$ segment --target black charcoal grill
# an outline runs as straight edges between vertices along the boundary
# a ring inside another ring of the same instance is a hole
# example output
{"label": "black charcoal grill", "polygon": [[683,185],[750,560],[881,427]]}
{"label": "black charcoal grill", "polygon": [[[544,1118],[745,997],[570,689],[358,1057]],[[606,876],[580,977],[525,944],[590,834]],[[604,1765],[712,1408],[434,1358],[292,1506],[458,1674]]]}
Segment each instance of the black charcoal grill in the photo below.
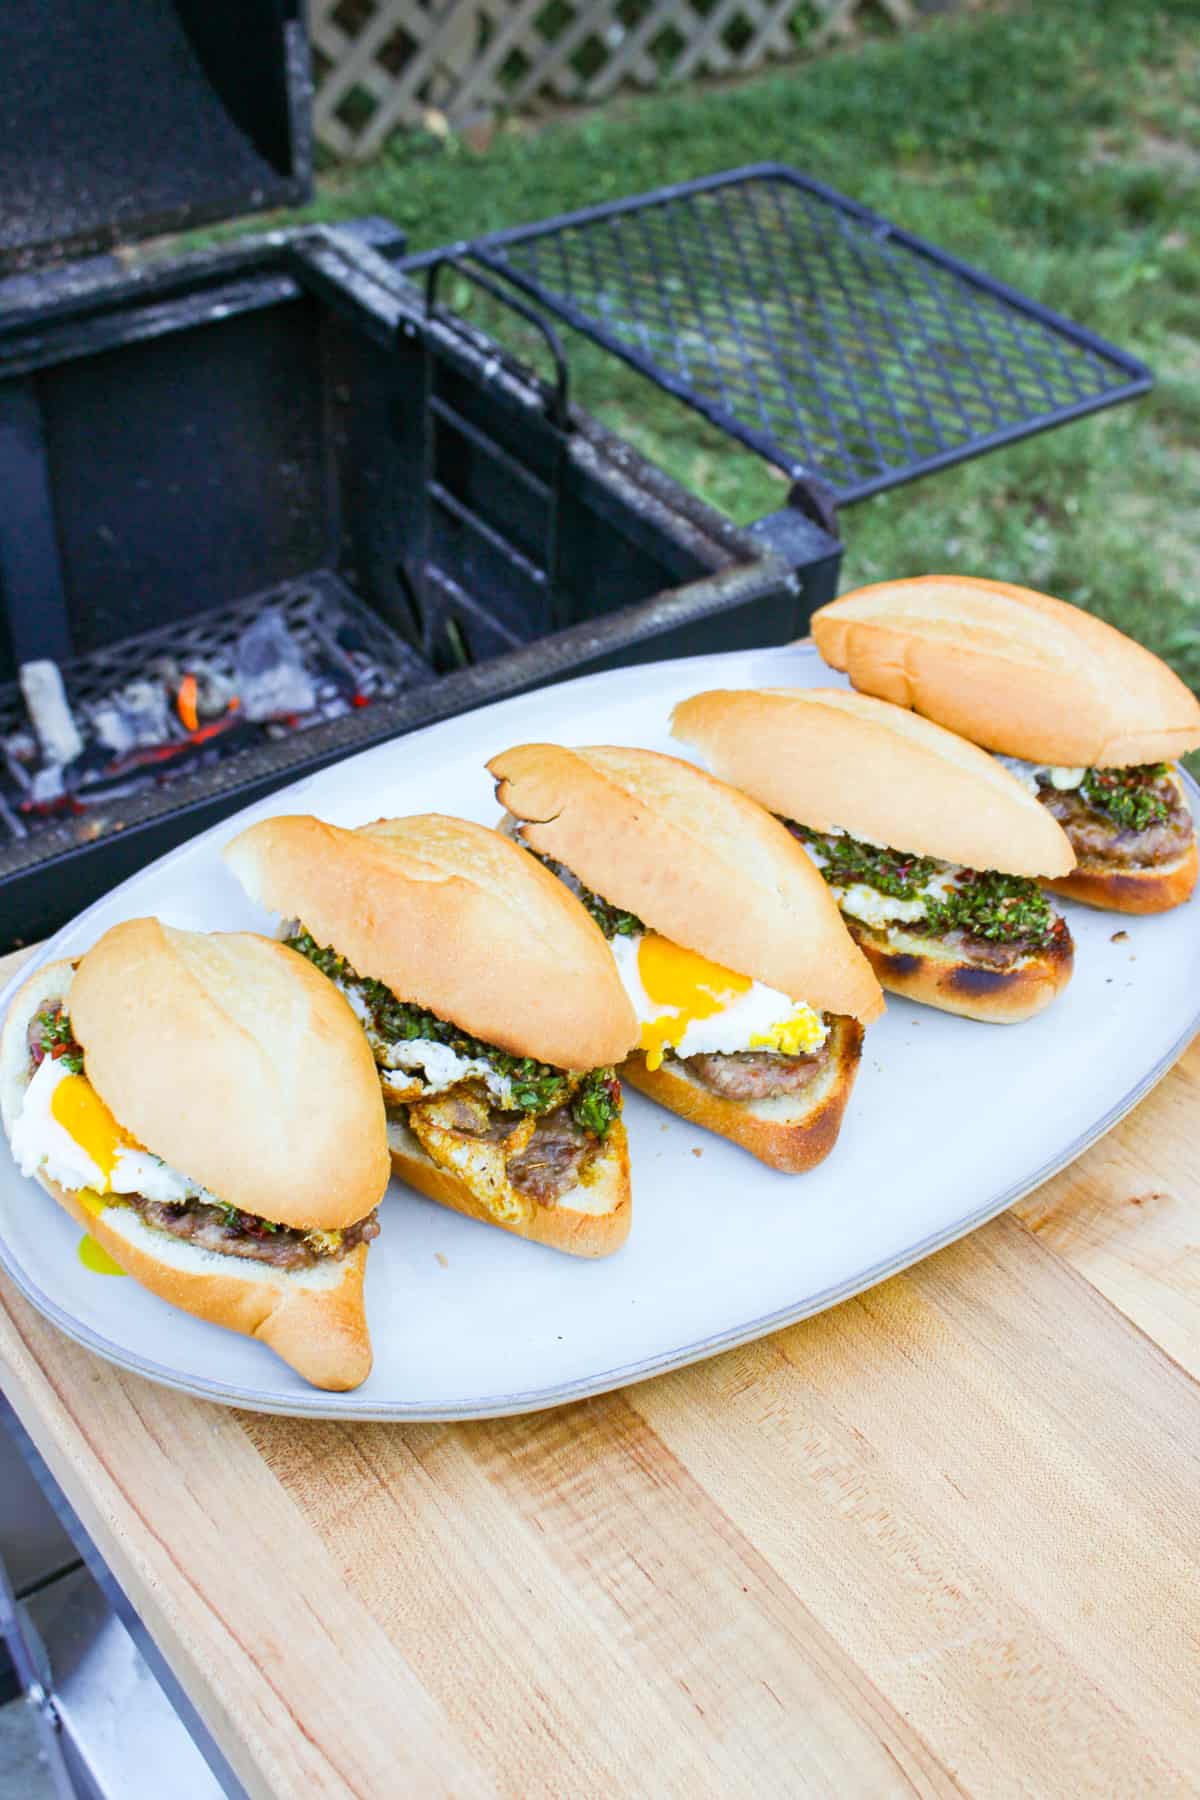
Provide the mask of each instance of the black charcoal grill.
{"label": "black charcoal grill", "polygon": [[[304,33],[291,0],[147,0],[118,57],[105,0],[12,0],[0,20],[0,522],[0,943],[42,935],[155,855],[274,787],[359,748],[539,683],[640,659],[787,641],[837,588],[837,506],[1145,389],[1148,372],[1116,350],[787,168],[748,169],[409,259],[386,221],[284,232],[142,267],[82,253],[149,232],[302,197],[310,183]],[[732,526],[573,406],[557,319],[593,337],[788,473],[788,505],[744,531]],[[451,271],[539,333],[549,378],[536,376],[445,305]]]}

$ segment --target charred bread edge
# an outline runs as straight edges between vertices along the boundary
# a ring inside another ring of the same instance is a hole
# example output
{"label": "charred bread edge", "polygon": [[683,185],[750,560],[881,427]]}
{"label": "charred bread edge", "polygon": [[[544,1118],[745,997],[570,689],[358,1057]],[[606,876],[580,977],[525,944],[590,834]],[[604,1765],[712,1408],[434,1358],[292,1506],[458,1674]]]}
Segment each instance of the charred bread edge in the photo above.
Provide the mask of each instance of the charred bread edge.
{"label": "charred bread edge", "polygon": [[980,1022],[1017,1023],[1037,1015],[1069,982],[1074,964],[1074,944],[1030,955],[1009,969],[1000,970],[945,952],[931,954],[930,941],[915,934],[895,930],[886,936],[851,918],[847,920],[849,929],[872,964],[884,988],[905,998]]}
{"label": "charred bread edge", "polygon": [[[161,1255],[153,1242],[154,1234],[130,1207],[107,1205],[93,1215],[72,1193],[41,1174],[39,1184],[138,1283],[164,1301],[205,1320],[262,1341],[315,1387],[342,1392],[359,1386],[370,1372],[372,1355],[363,1301],[363,1283],[368,1245],[360,1243],[337,1264],[301,1271],[270,1269],[246,1259],[226,1258],[165,1234]],[[46,1000],[66,997],[74,965],[59,961],[39,967],[13,998],[0,1040],[0,1094],[6,1131],[17,1115],[27,1061],[26,1033],[31,1019]]]}
{"label": "charred bread edge", "polygon": [[808,1089],[795,1096],[783,1096],[769,1100],[739,1101],[712,1093],[687,1072],[685,1062],[667,1061],[656,1071],[647,1070],[641,1051],[623,1063],[620,1074],[629,1084],[679,1116],[741,1146],[770,1167],[785,1173],[803,1173],[823,1161],[834,1148],[858,1069],[863,1041],[863,1026],[847,1016],[837,1016],[832,1025],[833,1050],[828,1063]]}
{"label": "charred bread edge", "polygon": [[552,1207],[533,1202],[528,1220],[510,1223],[499,1220],[478,1202],[459,1178],[433,1161],[402,1118],[394,1114],[389,1116],[389,1143],[394,1174],[430,1199],[464,1215],[520,1237],[577,1256],[600,1257],[618,1250],[629,1235],[632,1207],[628,1145],[624,1122],[617,1118],[611,1125],[604,1151],[594,1166],[601,1181],[612,1189],[613,1204],[605,1212],[585,1212],[569,1207],[570,1191]]}
{"label": "charred bread edge", "polygon": [[1116,869],[1104,864],[1083,862],[1069,876],[1042,884],[1056,893],[1094,907],[1130,914],[1153,914],[1168,911],[1188,900],[1195,889],[1200,868],[1200,853],[1194,838],[1186,853],[1176,862],[1155,867]]}

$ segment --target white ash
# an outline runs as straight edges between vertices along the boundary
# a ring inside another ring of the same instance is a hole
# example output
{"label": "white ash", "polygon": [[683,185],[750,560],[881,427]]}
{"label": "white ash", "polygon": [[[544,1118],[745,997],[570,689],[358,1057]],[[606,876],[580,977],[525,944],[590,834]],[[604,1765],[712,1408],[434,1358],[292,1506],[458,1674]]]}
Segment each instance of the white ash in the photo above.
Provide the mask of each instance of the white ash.
{"label": "white ash", "polygon": [[317,698],[314,684],[305,666],[302,653],[279,611],[267,610],[241,635],[234,648],[235,678],[244,716],[248,721],[259,723],[286,715],[307,713],[315,706]]}
{"label": "white ash", "polygon": [[65,790],[64,765],[59,763],[47,763],[34,773],[28,791],[30,800],[33,804],[43,806],[51,805],[63,797]]}
{"label": "white ash", "polygon": [[19,670],[19,682],[44,761],[47,765],[67,765],[83,752],[84,742],[67,700],[61,672],[57,664],[49,659],[25,662]]}

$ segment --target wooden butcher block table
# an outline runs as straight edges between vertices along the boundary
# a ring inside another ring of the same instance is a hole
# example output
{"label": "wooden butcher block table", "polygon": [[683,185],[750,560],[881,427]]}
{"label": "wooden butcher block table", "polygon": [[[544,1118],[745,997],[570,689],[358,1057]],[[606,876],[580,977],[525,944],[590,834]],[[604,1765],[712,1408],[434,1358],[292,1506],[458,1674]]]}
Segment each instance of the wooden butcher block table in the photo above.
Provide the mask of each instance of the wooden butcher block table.
{"label": "wooden butcher block table", "polygon": [[605,1398],[510,1421],[407,1427],[306,1422],[227,1411],[118,1372],[58,1335],[5,1284],[0,1289],[0,1355],[12,1404],[245,1786],[255,1796],[420,1796],[897,1795],[1167,1796],[1200,1790],[1200,1045],[1118,1129],[1013,1212],[873,1291],[764,1341]]}

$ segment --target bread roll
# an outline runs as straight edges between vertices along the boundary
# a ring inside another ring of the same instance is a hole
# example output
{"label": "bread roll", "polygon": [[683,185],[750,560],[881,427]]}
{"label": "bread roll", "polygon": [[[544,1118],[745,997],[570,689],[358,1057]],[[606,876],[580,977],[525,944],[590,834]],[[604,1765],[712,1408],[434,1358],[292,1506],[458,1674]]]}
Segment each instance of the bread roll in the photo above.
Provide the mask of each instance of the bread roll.
{"label": "bread roll", "polygon": [[348,830],[305,816],[270,818],[250,827],[225,848],[225,860],[254,900],[286,918],[298,918],[320,944],[333,946],[361,976],[379,980],[396,994],[509,1053],[565,1069],[586,1070],[619,1062],[637,1038],[636,1020],[602,935],[572,894],[533,858],[496,831],[448,816],[421,815]]}
{"label": "bread roll", "polygon": [[822,656],[864,692],[910,708],[991,750],[1050,766],[1127,766],[1174,760],[1200,746],[1200,703],[1174,672],[1141,644],[1076,606],[1014,584],[956,575],[933,575],[876,584],[842,596],[813,615],[812,632]]}

